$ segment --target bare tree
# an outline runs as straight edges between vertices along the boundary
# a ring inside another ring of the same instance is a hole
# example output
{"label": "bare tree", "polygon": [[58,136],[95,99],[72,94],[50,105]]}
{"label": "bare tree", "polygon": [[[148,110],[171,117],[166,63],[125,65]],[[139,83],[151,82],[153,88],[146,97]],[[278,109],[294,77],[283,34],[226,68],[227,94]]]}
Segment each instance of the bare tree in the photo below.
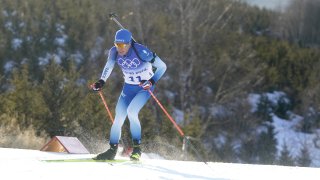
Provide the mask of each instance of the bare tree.
{"label": "bare tree", "polygon": [[281,17],[276,28],[280,31],[283,37],[304,46],[319,46],[320,40],[319,33],[320,35],[320,25],[319,21],[320,15],[320,1],[314,0],[293,0],[287,9]]}
{"label": "bare tree", "polygon": [[[191,112],[192,107],[196,95],[194,89],[197,89],[198,84],[195,84],[197,70],[200,76],[201,74],[196,67],[200,57],[198,47],[203,43],[205,45],[208,34],[210,34],[222,17],[229,9],[230,5],[221,10],[213,7],[218,7],[219,4],[225,4],[221,1],[208,1],[204,2],[200,0],[193,0],[189,1],[179,0],[175,0],[170,2],[169,8],[175,13],[176,32],[174,33],[180,38],[174,43],[175,51],[175,60],[178,67],[176,72],[178,77],[178,91],[179,95],[180,109],[187,114]],[[188,123],[187,119],[184,123]]]}

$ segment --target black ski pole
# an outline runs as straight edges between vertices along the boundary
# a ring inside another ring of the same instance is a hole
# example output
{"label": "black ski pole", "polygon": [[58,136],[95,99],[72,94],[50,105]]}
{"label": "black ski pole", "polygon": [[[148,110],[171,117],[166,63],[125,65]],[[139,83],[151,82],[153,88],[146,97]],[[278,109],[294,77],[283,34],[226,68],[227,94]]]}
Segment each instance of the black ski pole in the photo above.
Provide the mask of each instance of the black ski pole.
{"label": "black ski pole", "polygon": [[[120,28],[125,29],[122,25],[117,19],[118,15],[117,17],[116,13],[110,13],[109,16],[109,18],[115,22]],[[135,42],[138,42],[133,38],[132,36],[132,40]]]}

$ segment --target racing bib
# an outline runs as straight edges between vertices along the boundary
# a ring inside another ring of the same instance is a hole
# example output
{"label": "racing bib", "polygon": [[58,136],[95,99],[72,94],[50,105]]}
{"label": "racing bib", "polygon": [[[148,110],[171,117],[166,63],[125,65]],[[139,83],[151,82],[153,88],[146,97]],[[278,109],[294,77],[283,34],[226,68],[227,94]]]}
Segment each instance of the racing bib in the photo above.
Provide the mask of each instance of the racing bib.
{"label": "racing bib", "polygon": [[122,57],[118,56],[117,60],[117,64],[121,67],[124,77],[125,83],[129,84],[138,85],[143,80],[149,80],[154,74],[151,63],[142,61],[134,54],[136,53],[130,53],[131,55],[126,57]]}

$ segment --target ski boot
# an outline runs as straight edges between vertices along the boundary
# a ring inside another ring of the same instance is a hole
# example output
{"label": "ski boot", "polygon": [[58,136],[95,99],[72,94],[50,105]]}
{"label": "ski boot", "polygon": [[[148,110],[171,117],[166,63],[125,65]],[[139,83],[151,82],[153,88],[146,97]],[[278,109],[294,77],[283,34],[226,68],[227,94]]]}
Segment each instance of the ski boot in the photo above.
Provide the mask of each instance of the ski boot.
{"label": "ski boot", "polygon": [[130,156],[130,159],[133,161],[139,161],[141,156],[141,150],[139,141],[134,140],[133,143],[133,151]]}
{"label": "ski boot", "polygon": [[118,144],[110,144],[110,149],[109,149],[105,152],[99,154],[95,157],[92,159],[97,160],[114,160],[115,157],[117,152],[118,146]]}

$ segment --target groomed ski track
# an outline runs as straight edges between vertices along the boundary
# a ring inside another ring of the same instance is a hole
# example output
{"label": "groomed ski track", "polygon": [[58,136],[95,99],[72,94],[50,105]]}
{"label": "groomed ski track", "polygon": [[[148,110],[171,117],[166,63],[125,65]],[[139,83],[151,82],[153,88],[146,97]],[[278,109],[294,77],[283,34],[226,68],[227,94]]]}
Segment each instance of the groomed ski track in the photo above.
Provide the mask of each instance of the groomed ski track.
{"label": "groomed ski track", "polygon": [[176,180],[181,179],[201,179],[224,180],[275,180],[279,179],[298,180],[318,180],[320,176],[320,168],[315,168],[293,167],[266,165],[259,165],[239,164],[210,162],[206,164],[202,162],[180,161],[153,159],[143,156],[142,161],[138,163],[128,162],[116,163],[94,162],[45,162],[41,160],[50,159],[63,159],[86,158],[94,156],[92,155],[76,155],[61,153],[44,152],[36,150],[30,150],[6,148],[0,148],[0,175],[2,180],[9,179],[47,180],[68,179],[76,180],[81,179],[116,179],[120,180],[125,179],[139,180],[146,179],[154,180],[159,179],[165,180],[172,179]]}

